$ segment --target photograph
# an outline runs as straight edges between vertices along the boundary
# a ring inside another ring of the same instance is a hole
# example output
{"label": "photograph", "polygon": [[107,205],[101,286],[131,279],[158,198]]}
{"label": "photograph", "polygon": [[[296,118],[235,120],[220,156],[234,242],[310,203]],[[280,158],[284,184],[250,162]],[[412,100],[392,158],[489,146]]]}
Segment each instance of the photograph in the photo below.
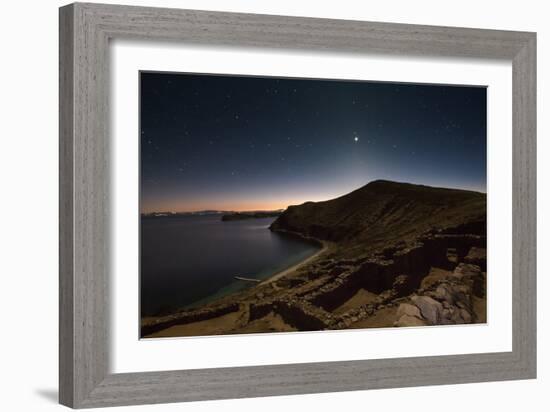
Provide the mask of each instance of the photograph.
{"label": "photograph", "polygon": [[487,323],[487,87],[480,85],[426,84],[354,80],[143,71],[139,73],[139,192],[139,334],[141,339],[223,335],[479,324]]}

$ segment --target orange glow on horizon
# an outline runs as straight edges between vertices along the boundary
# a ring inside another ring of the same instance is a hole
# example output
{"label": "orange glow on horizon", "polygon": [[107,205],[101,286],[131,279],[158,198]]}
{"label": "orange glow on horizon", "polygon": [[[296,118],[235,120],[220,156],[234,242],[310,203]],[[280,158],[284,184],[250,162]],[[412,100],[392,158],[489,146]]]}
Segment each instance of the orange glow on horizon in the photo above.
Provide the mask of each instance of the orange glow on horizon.
{"label": "orange glow on horizon", "polygon": [[237,212],[254,211],[271,211],[285,209],[289,206],[302,204],[308,201],[318,201],[327,200],[326,197],[321,199],[300,199],[266,202],[251,201],[249,202],[240,202],[230,201],[219,203],[214,205],[210,202],[195,201],[191,202],[168,202],[147,207],[142,208],[141,213],[166,212],[194,212],[206,210],[231,211]]}
{"label": "orange glow on horizon", "polygon": [[[158,213],[163,212],[184,213],[208,210],[241,212],[252,211],[266,211],[283,210],[293,205],[300,205],[307,202],[321,202],[337,198],[345,195],[357,189],[357,186],[346,187],[341,185],[333,191],[328,190],[321,194],[318,192],[315,194],[304,192],[295,194],[298,196],[292,196],[293,194],[288,193],[289,197],[281,196],[285,200],[279,200],[277,194],[272,194],[269,199],[261,200],[246,198],[229,198],[226,200],[218,198],[214,199],[194,199],[190,200],[180,199],[161,200],[145,202],[142,202],[140,206],[140,213]],[[486,194],[486,190],[470,187],[461,187],[457,185],[446,185],[437,182],[427,185],[433,187],[445,187],[453,189],[478,191]],[[425,184],[427,183],[414,183],[413,184]]]}

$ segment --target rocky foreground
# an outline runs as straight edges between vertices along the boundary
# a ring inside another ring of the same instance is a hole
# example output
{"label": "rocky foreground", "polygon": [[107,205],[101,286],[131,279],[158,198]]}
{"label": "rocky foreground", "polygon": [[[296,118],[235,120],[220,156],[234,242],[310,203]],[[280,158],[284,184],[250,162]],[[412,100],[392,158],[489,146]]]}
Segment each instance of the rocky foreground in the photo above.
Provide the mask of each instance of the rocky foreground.
{"label": "rocky foreground", "polygon": [[244,291],[221,299],[199,309],[182,311],[163,317],[142,319],[142,337],[180,336],[287,331],[331,330],[357,328],[419,326],[482,323],[486,322],[486,202],[484,194],[459,190],[443,189],[381,181],[375,181],[348,195],[329,201],[290,207],[272,224],[272,230],[319,240],[326,246],[323,253],[290,273],[257,284]]}

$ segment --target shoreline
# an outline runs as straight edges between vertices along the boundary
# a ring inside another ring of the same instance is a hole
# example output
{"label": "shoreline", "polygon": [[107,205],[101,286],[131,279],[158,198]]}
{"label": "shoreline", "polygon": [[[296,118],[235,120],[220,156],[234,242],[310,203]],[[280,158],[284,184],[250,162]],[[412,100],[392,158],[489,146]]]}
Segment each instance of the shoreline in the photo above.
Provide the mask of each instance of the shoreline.
{"label": "shoreline", "polygon": [[329,243],[313,237],[305,236],[297,232],[289,231],[280,229],[274,230],[270,228],[274,232],[293,237],[296,237],[308,242],[313,243],[321,247],[320,250],[300,262],[293,265],[274,274],[268,278],[260,282],[257,286],[266,285],[273,282],[278,280],[295,271],[306,264],[311,262],[329,249]]}
{"label": "shoreline", "polygon": [[329,247],[327,244],[323,244],[320,250],[316,252],[316,253],[288,268],[276,273],[270,277],[260,282],[258,286],[262,285],[266,285],[270,283],[278,280],[282,278],[306,264],[312,261],[323,253],[327,251]]}
{"label": "shoreline", "polygon": [[[329,249],[330,243],[313,237],[305,236],[297,232],[282,230],[276,230],[268,229],[274,232],[286,236],[298,238],[302,240],[316,245],[320,247],[318,251],[301,261],[294,264],[271,275],[265,279],[259,279],[259,281],[247,288],[238,291],[234,291],[222,296],[218,296],[197,307],[189,307],[181,308],[185,311],[193,311],[213,305],[214,306],[219,303],[236,296],[244,292],[267,285],[280,279],[288,275],[303,266],[311,262]],[[208,299],[207,297],[202,300]]]}
{"label": "shoreline", "polygon": [[[309,263],[329,249],[330,243],[313,237],[305,236],[297,232],[289,231],[282,229],[274,230],[269,228],[270,231],[286,236],[293,237],[320,247],[318,251],[304,259],[290,266],[275,273],[264,279],[260,279],[249,287],[211,298],[212,297],[206,297],[187,305],[174,310],[173,314],[184,312],[190,312],[208,307],[217,305],[240,294],[271,283],[284,277],[292,272]],[[197,306],[198,302],[204,302]]]}
{"label": "shoreline", "polygon": [[[266,286],[292,273],[305,265],[309,264],[330,249],[330,242],[320,240],[313,238],[306,238],[298,233],[288,232],[285,231],[286,234],[295,236],[314,243],[321,246],[317,252],[303,260],[293,265],[274,274],[268,278],[260,281],[251,287],[247,289],[226,295],[213,300],[198,307],[185,309],[181,310],[177,310],[170,314],[162,316],[152,316],[148,318],[151,320],[161,320],[168,317],[172,321],[180,316],[192,313],[198,311],[210,310],[229,305],[239,305],[239,302],[235,300],[240,294]],[[190,323],[200,323],[205,324],[213,319],[204,319],[203,321],[189,322]],[[169,329],[173,326],[177,326],[177,322],[176,324],[159,329],[159,332]],[[151,333],[140,336],[143,338],[154,338]],[[143,328],[143,316],[140,319],[140,328]],[[186,335],[175,334],[166,336],[178,337]],[[200,335],[187,335],[190,336],[202,336]]]}

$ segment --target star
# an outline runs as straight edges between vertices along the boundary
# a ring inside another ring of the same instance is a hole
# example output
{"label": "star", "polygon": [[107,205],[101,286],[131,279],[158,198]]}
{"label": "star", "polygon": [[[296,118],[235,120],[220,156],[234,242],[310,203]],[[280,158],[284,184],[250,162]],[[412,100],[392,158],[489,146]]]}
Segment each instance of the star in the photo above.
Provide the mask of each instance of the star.
{"label": "star", "polygon": [[354,139],[355,142],[358,142],[359,141],[359,137],[357,136],[355,136]]}

